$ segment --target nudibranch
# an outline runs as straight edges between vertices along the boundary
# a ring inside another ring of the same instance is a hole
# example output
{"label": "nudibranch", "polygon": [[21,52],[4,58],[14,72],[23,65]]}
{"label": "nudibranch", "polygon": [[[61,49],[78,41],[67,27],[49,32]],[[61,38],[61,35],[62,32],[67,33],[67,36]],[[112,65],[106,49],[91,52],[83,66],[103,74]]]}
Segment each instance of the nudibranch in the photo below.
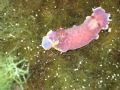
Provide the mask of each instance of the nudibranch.
{"label": "nudibranch", "polygon": [[110,19],[110,14],[105,12],[106,11],[102,8],[100,7],[96,7],[98,8],[93,9],[93,14],[92,12],[91,16],[87,16],[84,22],[80,25],[71,27],[72,28],[65,29],[61,28],[55,31],[50,30],[47,34],[47,35],[43,37],[42,42],[42,46],[45,50],[49,50],[50,48],[54,48],[59,51],[61,52],[65,52],[69,50],[72,50],[80,48],[90,43],[92,40],[97,39],[98,39],[99,35],[99,33],[101,30],[105,30],[108,29],[108,25],[110,20],[109,17]]}

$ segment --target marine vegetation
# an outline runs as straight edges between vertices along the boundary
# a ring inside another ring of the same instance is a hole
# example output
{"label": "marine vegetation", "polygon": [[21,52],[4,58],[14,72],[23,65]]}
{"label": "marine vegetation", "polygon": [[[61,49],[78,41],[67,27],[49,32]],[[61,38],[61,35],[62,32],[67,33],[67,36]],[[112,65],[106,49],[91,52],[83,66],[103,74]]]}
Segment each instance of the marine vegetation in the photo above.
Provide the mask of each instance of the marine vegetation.
{"label": "marine vegetation", "polygon": [[13,86],[17,86],[21,89],[19,90],[23,90],[24,88],[23,86],[26,81],[27,81],[29,70],[29,65],[27,60],[25,59],[21,59],[15,56],[9,55],[3,55],[3,53],[0,57],[0,90],[12,90],[10,89],[14,90],[12,89],[16,87]]}

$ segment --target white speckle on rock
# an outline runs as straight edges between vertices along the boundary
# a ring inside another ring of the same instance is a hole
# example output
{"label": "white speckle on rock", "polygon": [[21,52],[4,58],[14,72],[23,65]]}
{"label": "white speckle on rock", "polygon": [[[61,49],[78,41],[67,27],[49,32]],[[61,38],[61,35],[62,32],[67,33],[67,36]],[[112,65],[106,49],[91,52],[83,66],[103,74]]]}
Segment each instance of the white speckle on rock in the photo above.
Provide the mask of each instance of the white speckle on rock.
{"label": "white speckle on rock", "polygon": [[38,15],[39,14],[35,14],[36,18]]}
{"label": "white speckle on rock", "polygon": [[14,24],[17,26],[19,26],[19,23]]}
{"label": "white speckle on rock", "polygon": [[13,11],[16,11],[16,9],[13,9]]}
{"label": "white speckle on rock", "polygon": [[32,43],[34,43],[34,40],[32,40]]}
{"label": "white speckle on rock", "polygon": [[111,28],[110,29],[109,27],[108,32],[111,32]]}
{"label": "white speckle on rock", "polygon": [[108,53],[112,51],[112,49],[108,49]]}
{"label": "white speckle on rock", "polygon": [[85,82],[88,80],[84,79],[82,80]]}
{"label": "white speckle on rock", "polygon": [[64,88],[67,89],[67,87]]}
{"label": "white speckle on rock", "polygon": [[78,71],[78,68],[77,68],[75,69],[74,70],[74,71]]}
{"label": "white speckle on rock", "polygon": [[9,36],[10,37],[14,37],[12,38],[16,37],[10,33]]}
{"label": "white speckle on rock", "polygon": [[24,47],[24,51],[25,50],[28,48]]}
{"label": "white speckle on rock", "polygon": [[120,13],[120,10],[118,8],[117,11],[118,12]]}
{"label": "white speckle on rock", "polygon": [[65,81],[68,81],[66,80],[68,79],[64,78]]}
{"label": "white speckle on rock", "polygon": [[47,27],[46,23],[44,26],[45,27]]}
{"label": "white speckle on rock", "polygon": [[102,64],[98,65],[101,67],[102,67]]}
{"label": "white speckle on rock", "polygon": [[85,86],[82,86],[82,89],[85,89]]}
{"label": "white speckle on rock", "polygon": [[25,41],[23,40],[19,41],[21,42]]}
{"label": "white speckle on rock", "polygon": [[49,78],[51,76],[48,75],[47,77]]}
{"label": "white speckle on rock", "polygon": [[70,87],[73,87],[71,84]]}
{"label": "white speckle on rock", "polygon": [[4,13],[4,17],[5,16],[8,14]]}
{"label": "white speckle on rock", "polygon": [[5,52],[5,54],[8,54],[8,52]]}
{"label": "white speckle on rock", "polygon": [[56,8],[56,6],[53,7]]}

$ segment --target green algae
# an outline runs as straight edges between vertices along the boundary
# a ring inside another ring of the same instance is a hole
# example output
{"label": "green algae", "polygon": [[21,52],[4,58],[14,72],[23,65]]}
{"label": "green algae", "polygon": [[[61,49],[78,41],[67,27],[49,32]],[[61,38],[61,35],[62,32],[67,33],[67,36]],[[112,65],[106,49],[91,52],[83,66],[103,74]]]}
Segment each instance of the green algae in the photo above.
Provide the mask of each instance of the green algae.
{"label": "green algae", "polygon": [[[116,1],[110,0],[73,0],[75,1],[67,0],[5,0],[3,4],[3,0],[0,0],[1,4],[0,11],[0,51],[9,55],[13,54],[19,57],[24,57],[29,60],[30,66],[30,77],[27,81],[25,85],[25,90],[119,90],[120,88],[120,26],[120,4],[119,0],[114,0]],[[41,46],[41,40],[44,35],[50,30],[55,30],[61,27],[66,28],[81,24],[84,21],[85,17],[91,15],[92,9],[93,8],[98,6],[102,7],[111,14],[112,21],[111,21],[109,26],[112,32],[102,31],[98,40],[96,40],[82,48],[61,54],[57,51],[52,49],[48,51],[44,51],[44,50]],[[3,74],[5,72],[0,72]],[[3,81],[5,80],[0,80]]]}
{"label": "green algae", "polygon": [[16,88],[14,87],[13,86],[14,82],[16,83],[16,87],[18,84],[18,89],[20,88],[22,90],[24,89],[23,85],[27,80],[27,76],[29,75],[27,75],[29,72],[29,68],[28,61],[24,59],[19,60],[18,58],[14,56],[10,56],[2,54],[1,53],[0,60],[0,80],[1,78],[0,85],[0,90],[11,90],[12,88]]}
{"label": "green algae", "polygon": [[9,5],[9,0],[0,0],[0,11],[1,11]]}

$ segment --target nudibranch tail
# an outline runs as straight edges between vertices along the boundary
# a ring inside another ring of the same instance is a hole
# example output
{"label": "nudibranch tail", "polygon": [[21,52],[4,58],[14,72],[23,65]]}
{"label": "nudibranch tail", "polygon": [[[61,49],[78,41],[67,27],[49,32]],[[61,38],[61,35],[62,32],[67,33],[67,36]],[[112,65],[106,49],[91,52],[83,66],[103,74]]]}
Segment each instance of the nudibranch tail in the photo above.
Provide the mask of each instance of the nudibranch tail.
{"label": "nudibranch tail", "polygon": [[108,13],[106,13],[104,9],[100,7],[94,9],[93,10],[92,8],[93,12],[92,16],[95,17],[102,29],[108,29],[108,26],[110,19],[109,19],[111,15]]}

